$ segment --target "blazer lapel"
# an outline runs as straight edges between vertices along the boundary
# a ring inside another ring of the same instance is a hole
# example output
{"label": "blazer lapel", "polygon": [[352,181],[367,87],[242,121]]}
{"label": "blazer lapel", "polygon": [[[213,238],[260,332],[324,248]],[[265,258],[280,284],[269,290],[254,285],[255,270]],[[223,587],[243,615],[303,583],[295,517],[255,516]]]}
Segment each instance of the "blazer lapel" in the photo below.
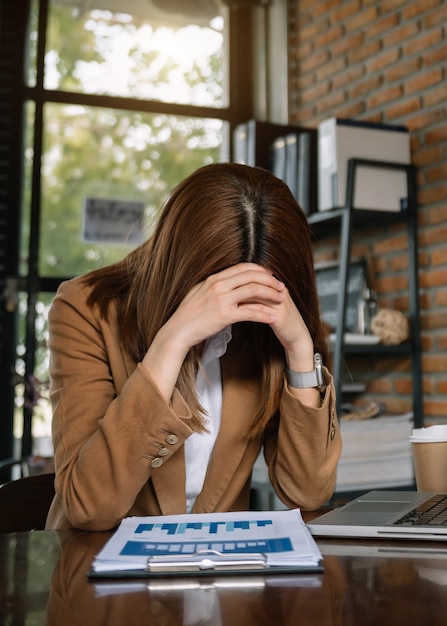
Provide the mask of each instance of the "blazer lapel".
{"label": "blazer lapel", "polygon": [[237,470],[250,442],[248,438],[242,434],[247,428],[251,420],[259,399],[259,384],[254,376],[247,360],[240,352],[225,355],[221,358],[223,389],[224,387],[221,425],[208,468],[202,492],[198,496],[192,512],[213,511],[232,480]]}

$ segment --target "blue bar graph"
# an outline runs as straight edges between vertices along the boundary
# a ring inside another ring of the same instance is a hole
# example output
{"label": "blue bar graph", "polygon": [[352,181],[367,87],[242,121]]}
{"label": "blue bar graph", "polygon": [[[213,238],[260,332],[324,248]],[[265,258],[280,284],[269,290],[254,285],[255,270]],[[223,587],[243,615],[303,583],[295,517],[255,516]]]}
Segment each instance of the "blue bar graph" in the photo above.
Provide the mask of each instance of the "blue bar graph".
{"label": "blue bar graph", "polygon": [[190,555],[202,550],[216,550],[223,554],[240,554],[261,553],[266,554],[270,553],[287,552],[293,551],[293,547],[289,537],[280,537],[282,538],[257,539],[245,541],[223,541],[225,542],[212,541],[206,542],[202,541],[170,542],[128,541],[123,548],[120,554],[124,556],[146,556],[148,557],[156,555]]}
{"label": "blue bar graph", "polygon": [[211,535],[219,534],[219,530],[229,533],[241,530],[248,530],[256,528],[264,528],[274,523],[271,519],[259,520],[242,520],[232,521],[215,521],[172,523],[145,523],[139,524],[135,530],[135,534],[144,534],[149,533],[154,530],[160,530],[165,531],[168,536],[172,536],[184,534],[188,531],[193,530],[202,531],[206,531]]}

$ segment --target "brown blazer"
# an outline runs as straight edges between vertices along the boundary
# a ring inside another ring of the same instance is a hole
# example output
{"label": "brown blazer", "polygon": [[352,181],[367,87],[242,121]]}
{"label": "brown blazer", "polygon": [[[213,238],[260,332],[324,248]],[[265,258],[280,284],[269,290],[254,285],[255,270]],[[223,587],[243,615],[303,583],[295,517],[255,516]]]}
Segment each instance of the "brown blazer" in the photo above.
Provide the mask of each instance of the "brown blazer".
{"label": "brown blazer", "polygon": [[[121,346],[113,306],[108,322],[86,304],[89,290],[78,277],[61,285],[49,313],[50,393],[53,410],[53,436],[56,472],[56,495],[47,518],[47,529],[73,527],[94,530],[113,529],[125,516],[185,513],[186,508],[184,451],[183,442],[193,432],[187,423],[191,412],[177,391],[171,403],[167,403],[141,365],[134,362]],[[315,409],[304,406],[288,392],[286,384],[282,396],[279,421],[259,440],[250,439],[243,434],[256,405],[260,381],[250,375],[250,354],[229,350],[222,359],[223,403],[221,425],[201,492],[192,511],[197,513],[248,509],[252,467],[263,447],[271,481],[278,496],[287,506],[311,510],[317,508],[331,496],[335,485],[336,467],[341,450],[341,442],[335,409],[335,394],[331,376],[326,372],[328,385],[321,408]]]}

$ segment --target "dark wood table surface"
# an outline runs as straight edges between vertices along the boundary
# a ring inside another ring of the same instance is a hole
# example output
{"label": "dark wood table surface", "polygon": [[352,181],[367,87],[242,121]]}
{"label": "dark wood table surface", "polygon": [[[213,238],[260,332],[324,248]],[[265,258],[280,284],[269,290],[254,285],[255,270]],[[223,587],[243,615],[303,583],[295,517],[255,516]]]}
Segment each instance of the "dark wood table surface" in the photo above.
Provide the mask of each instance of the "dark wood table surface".
{"label": "dark wood table surface", "polygon": [[53,626],[310,626],[342,625],[363,626],[439,626],[447,624],[447,547],[441,543],[331,540],[323,539],[317,541],[324,557],[324,573],[277,576],[262,575],[231,577],[113,581],[91,581],[86,575],[94,556],[111,534],[76,531],[35,531],[0,535],[0,624],[7,626],[33,626],[42,624]]}

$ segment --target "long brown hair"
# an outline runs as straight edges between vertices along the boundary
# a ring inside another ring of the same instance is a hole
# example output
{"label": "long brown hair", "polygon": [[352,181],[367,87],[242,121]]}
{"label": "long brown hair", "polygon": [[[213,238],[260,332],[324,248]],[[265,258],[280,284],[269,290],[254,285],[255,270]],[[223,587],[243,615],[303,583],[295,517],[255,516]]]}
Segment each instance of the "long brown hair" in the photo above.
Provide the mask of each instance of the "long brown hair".
{"label": "long brown hair", "polygon": [[[99,306],[102,316],[107,318],[109,303],[113,300],[116,304],[122,344],[136,361],[141,360],[158,331],[174,312],[191,288],[209,276],[241,262],[253,262],[270,269],[277,278],[285,283],[312,336],[316,351],[321,352],[326,363],[329,359],[324,327],[321,318],[314,274],[310,232],[306,217],[285,183],[266,170],[234,163],[222,163],[204,166],[182,181],[167,199],[152,237],[128,255],[122,262],[89,273],[84,279],[92,288],[88,304]],[[261,383],[258,410],[252,421],[251,435],[260,435],[278,409],[284,378],[285,354],[269,325],[246,323],[243,328],[250,334],[250,349],[255,351]],[[191,350],[182,366],[177,385],[193,412],[193,425],[198,430],[202,430],[201,409],[195,393],[195,379],[199,359],[195,350]]]}

